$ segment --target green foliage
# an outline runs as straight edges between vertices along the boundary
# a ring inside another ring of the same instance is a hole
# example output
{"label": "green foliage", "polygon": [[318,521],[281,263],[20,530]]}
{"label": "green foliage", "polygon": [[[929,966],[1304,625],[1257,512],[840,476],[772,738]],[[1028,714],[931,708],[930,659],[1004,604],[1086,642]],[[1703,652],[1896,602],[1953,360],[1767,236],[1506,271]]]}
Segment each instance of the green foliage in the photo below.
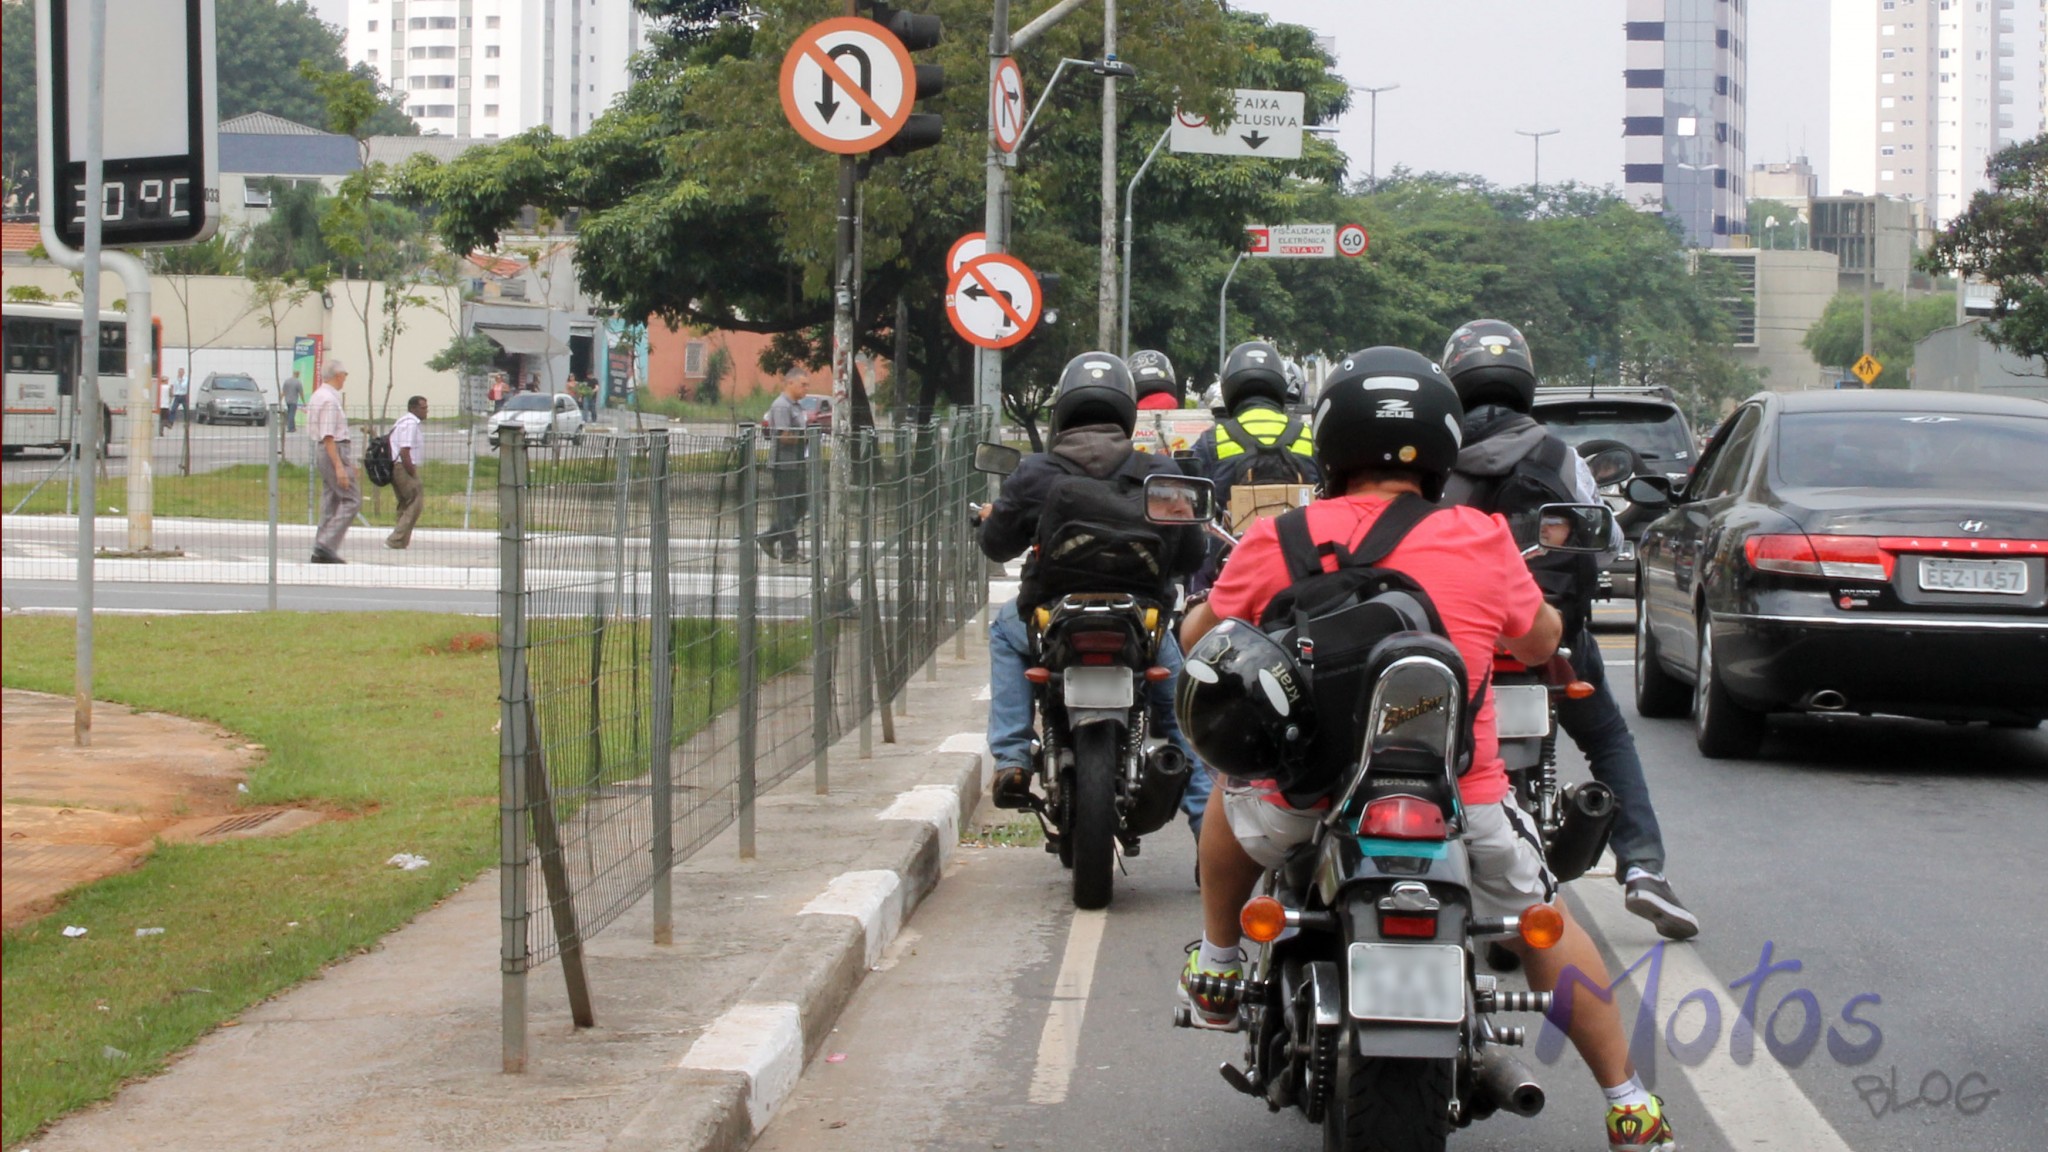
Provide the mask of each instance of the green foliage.
{"label": "green foliage", "polygon": [[1923,258],[1923,268],[1932,271],[1952,271],[1995,284],[1998,290],[1989,337],[1994,344],[2022,357],[2036,359],[2048,374],[2048,132],[2011,146],[1994,155],[1987,170],[1993,187],[1975,193],[1968,208],[1954,219]]}
{"label": "green foliage", "polygon": [[455,371],[465,375],[479,375],[489,370],[495,361],[499,347],[486,336],[478,335],[463,336],[458,334],[441,350],[426,362],[426,367],[433,372]]}
{"label": "green foliage", "polygon": [[0,4],[0,198],[33,193],[35,187],[39,135],[37,119],[34,5],[26,0],[10,0]]}
{"label": "green foliage", "polygon": [[218,233],[202,243],[147,249],[146,261],[152,272],[162,275],[181,277],[201,275],[236,276],[243,272],[243,249],[235,238],[225,233]]}
{"label": "green foliage", "polygon": [[[1932,332],[1953,323],[1955,302],[1947,296],[1924,296],[1910,300],[1891,292],[1874,292],[1871,297],[1871,352],[1885,367],[1872,386],[1878,388],[1909,388],[1915,343]],[[1847,368],[1862,356],[1862,291],[1843,291],[1831,299],[1820,318],[1801,341],[1820,364]]]}
{"label": "green foliage", "polygon": [[723,346],[711,351],[706,361],[704,378],[697,387],[695,398],[700,404],[717,404],[720,399],[720,386],[729,373],[731,365],[730,355]]}
{"label": "green foliage", "polygon": [[6,286],[4,298],[10,302],[29,303],[46,303],[55,302],[57,297],[38,286],[31,284],[14,284]]}
{"label": "green foliage", "polygon": [[273,178],[257,182],[269,192],[272,205],[264,220],[248,232],[244,263],[251,274],[302,280],[318,287],[334,276],[339,260],[321,235],[320,222],[329,196],[319,184],[310,182],[294,186]]}
{"label": "green foliage", "polygon": [[1764,199],[1752,199],[1747,204],[1747,229],[1756,247],[1770,249],[1803,249],[1809,246],[1810,235],[1806,211],[1776,200]]}

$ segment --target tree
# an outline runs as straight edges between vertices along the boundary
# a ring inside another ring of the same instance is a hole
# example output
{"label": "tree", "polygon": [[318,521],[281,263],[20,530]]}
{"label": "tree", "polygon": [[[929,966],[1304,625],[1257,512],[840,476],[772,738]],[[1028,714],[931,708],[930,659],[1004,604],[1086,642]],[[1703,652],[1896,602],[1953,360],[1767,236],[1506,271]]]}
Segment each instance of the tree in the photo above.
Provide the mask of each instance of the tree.
{"label": "tree", "polygon": [[695,398],[699,403],[718,404],[721,396],[721,385],[731,366],[729,353],[723,346],[711,351],[706,361],[704,377],[696,389]]}
{"label": "tree", "polygon": [[[1870,298],[1872,329],[1870,352],[1883,364],[1883,370],[1871,386],[1878,388],[1909,388],[1915,344],[1930,333],[1953,323],[1954,301],[1946,296],[1924,296],[1910,300],[1891,292],[1875,292]],[[1801,342],[1820,364],[1847,368],[1862,355],[1863,292],[1843,291],[1832,298],[1821,316]]]}
{"label": "tree", "polygon": [[464,336],[458,333],[452,337],[449,343],[426,362],[426,368],[436,372],[453,371],[464,377],[480,375],[489,371],[495,363],[499,349],[495,342],[480,333]]}
{"label": "tree", "polygon": [[2037,360],[2048,375],[2048,132],[2032,140],[2007,147],[1993,157],[1988,167],[1992,188],[1975,193],[1968,208],[1954,219],[1923,257],[1922,267],[1930,271],[1949,271],[1990,282],[1999,289],[1988,334],[1993,344],[2021,357]]}
{"label": "tree", "polygon": [[[180,305],[183,314],[187,373],[193,375],[193,352],[202,343],[195,338],[192,311],[192,277],[197,276],[238,276],[242,270],[242,251],[234,238],[225,233],[218,233],[202,243],[148,249],[146,261],[152,273],[163,278]],[[226,332],[212,334],[203,343],[208,345]]]}
{"label": "tree", "polygon": [[39,135],[37,117],[34,7],[28,0],[4,0],[0,5],[0,83],[0,200],[6,200],[9,211],[24,209],[35,192]]}
{"label": "tree", "polygon": [[1747,207],[1747,231],[1756,241],[1756,246],[1769,249],[1783,248],[1802,249],[1809,247],[1808,219],[1805,209],[1793,207],[1781,201],[1766,199],[1751,199]]}
{"label": "tree", "polygon": [[249,266],[245,251],[244,267],[249,283],[249,305],[252,311],[260,312],[258,320],[270,333],[274,383],[278,397],[282,396],[282,374],[277,368],[278,334],[286,314],[304,300],[312,289],[292,276],[275,276]]}

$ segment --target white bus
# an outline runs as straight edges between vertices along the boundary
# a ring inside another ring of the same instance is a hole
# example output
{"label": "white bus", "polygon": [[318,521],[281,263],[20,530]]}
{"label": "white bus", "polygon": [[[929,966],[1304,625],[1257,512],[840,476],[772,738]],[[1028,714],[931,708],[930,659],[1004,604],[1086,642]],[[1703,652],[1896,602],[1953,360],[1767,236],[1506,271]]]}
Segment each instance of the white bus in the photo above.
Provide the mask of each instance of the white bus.
{"label": "white bus", "polygon": [[[75,395],[83,365],[80,355],[82,309],[77,303],[33,303],[0,301],[0,371],[4,371],[4,410],[0,410],[0,445],[10,457],[26,449],[68,450],[71,445]],[[104,444],[124,444],[130,405],[127,395],[126,337],[127,317],[119,311],[101,312],[99,363]],[[153,416],[156,406],[153,391],[134,407],[146,418]],[[153,357],[161,352],[161,325],[152,320]]]}

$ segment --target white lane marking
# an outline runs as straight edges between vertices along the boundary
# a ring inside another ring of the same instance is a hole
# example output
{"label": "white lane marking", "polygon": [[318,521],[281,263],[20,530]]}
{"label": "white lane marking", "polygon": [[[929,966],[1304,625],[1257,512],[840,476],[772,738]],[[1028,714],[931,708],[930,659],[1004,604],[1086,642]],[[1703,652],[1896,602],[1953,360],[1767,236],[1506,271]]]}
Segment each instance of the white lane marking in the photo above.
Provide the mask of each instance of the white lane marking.
{"label": "white lane marking", "polygon": [[758,1136],[794,1087],[802,1070],[803,1040],[799,1008],[792,1002],[741,1003],[724,1012],[700,1035],[679,1063],[679,1067],[743,1072],[749,1081],[748,1106],[753,1133]]}
{"label": "white lane marking", "polygon": [[909,791],[900,793],[895,801],[878,815],[879,820],[916,820],[932,824],[937,834],[942,866],[949,861],[959,842],[960,800],[958,791],[950,785],[921,785]]}
{"label": "white lane marking", "polygon": [[1075,1067],[1092,980],[1107,921],[1107,910],[1077,910],[1074,916],[1039,1047],[1037,1061],[1028,1096],[1030,1103],[1045,1105],[1062,1103],[1066,1098]]}
{"label": "white lane marking", "polygon": [[[1730,1055],[1728,1035],[1739,1015],[1741,1004],[1727,995],[1727,986],[1688,945],[1668,945],[1663,953],[1660,989],[1705,990],[1718,1001],[1723,1036],[1699,1065],[1688,1067],[1671,1058],[1669,1051],[1659,1053],[1659,1069],[1681,1068],[1731,1148],[1798,1148],[1805,1152],[1850,1152],[1850,1148],[1787,1072],[1760,1044],[1749,1067],[1737,1066]],[[1593,926],[1625,964],[1657,940],[1645,922],[1626,911],[1620,886],[1602,882],[1574,886],[1572,890],[1594,922]],[[1641,964],[1627,977],[1640,995],[1648,964]],[[1687,1008],[1687,1017],[1696,1028],[1702,1010]],[[1652,1006],[1669,1012],[1665,1004]]]}
{"label": "white lane marking", "polygon": [[885,949],[898,933],[903,922],[903,895],[900,877],[892,870],[865,870],[844,873],[834,878],[823,892],[800,910],[800,914],[851,916],[863,927],[866,965],[872,970],[879,963]]}

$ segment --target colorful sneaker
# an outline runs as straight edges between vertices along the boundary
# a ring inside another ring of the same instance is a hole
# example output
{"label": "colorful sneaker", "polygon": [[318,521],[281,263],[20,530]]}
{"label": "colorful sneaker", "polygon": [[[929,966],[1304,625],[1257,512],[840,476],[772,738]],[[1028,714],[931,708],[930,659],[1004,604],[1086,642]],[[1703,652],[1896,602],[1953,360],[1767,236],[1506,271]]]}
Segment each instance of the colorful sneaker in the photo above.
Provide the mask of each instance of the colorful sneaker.
{"label": "colorful sneaker", "polygon": [[1653,1097],[1648,1105],[1610,1106],[1606,1122],[1610,1152],[1676,1152],[1678,1147],[1673,1128],[1663,1114],[1661,1098]]}
{"label": "colorful sneaker", "polygon": [[1191,1021],[1196,1027],[1235,1032],[1239,1026],[1239,1010],[1240,994],[1236,989],[1198,993],[1190,990],[1191,982],[1197,977],[1241,979],[1242,975],[1242,962],[1227,963],[1220,968],[1208,968],[1201,965],[1200,940],[1188,946],[1188,960],[1179,981],[1181,995],[1191,1008]]}

